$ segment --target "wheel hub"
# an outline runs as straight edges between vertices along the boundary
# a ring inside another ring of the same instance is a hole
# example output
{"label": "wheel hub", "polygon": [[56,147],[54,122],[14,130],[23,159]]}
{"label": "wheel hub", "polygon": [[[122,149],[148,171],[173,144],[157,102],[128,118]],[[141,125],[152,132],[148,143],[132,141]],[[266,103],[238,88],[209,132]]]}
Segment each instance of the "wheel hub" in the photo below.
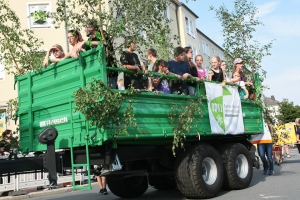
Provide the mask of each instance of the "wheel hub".
{"label": "wheel hub", "polygon": [[217,177],[217,167],[215,162],[212,158],[208,157],[204,159],[202,165],[202,174],[203,180],[204,180],[206,184],[211,185],[216,181]]}
{"label": "wheel hub", "polygon": [[249,169],[248,161],[246,157],[244,156],[246,155],[240,154],[239,154],[236,159],[235,166],[236,167],[236,171],[239,177],[241,178],[245,178],[247,176]]}

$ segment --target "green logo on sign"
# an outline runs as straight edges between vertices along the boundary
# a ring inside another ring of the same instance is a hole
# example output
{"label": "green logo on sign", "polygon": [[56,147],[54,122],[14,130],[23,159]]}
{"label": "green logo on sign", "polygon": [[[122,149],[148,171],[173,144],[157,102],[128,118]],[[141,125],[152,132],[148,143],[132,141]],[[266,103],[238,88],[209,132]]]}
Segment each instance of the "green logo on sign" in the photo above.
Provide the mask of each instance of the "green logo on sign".
{"label": "green logo on sign", "polygon": [[223,87],[223,95],[215,98],[210,102],[210,108],[215,119],[223,131],[225,132],[225,124],[223,110],[223,96],[230,95],[231,95],[231,92],[225,87]]}

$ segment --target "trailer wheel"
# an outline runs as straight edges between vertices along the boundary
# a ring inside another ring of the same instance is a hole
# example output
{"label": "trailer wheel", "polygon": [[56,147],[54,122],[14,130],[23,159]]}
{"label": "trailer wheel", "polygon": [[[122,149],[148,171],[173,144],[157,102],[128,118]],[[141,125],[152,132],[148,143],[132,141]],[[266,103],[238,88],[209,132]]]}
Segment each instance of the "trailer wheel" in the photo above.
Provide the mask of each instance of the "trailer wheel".
{"label": "trailer wheel", "polygon": [[171,190],[177,187],[176,182],[174,176],[166,175],[162,175],[164,176],[149,176],[149,185],[153,186],[155,189],[160,190]]}
{"label": "trailer wheel", "polygon": [[144,194],[148,188],[148,181],[146,176],[134,176],[126,178],[122,176],[107,176],[107,183],[110,190],[113,194],[122,198],[133,198],[138,197]]}
{"label": "trailer wheel", "polygon": [[223,180],[223,168],[221,159],[218,153],[214,148],[209,145],[201,144],[192,150],[188,153],[186,155],[178,164],[176,169],[177,171],[176,176],[177,186],[180,191],[184,195],[188,198],[211,198],[217,195],[220,190],[222,186]]}
{"label": "trailer wheel", "polygon": [[224,171],[224,179],[223,188],[226,189],[243,189],[248,187],[252,179],[253,171],[253,166],[251,158],[249,152],[245,146],[239,143],[235,143],[231,144],[228,144],[224,145],[219,148],[219,152],[221,156],[223,161]]}

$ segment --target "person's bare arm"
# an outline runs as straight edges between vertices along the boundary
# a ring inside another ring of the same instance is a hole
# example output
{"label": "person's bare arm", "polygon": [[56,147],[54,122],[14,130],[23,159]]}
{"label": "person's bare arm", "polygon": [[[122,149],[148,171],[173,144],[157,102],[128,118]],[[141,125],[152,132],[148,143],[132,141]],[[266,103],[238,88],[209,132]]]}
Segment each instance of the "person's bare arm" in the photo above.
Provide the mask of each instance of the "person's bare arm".
{"label": "person's bare arm", "polygon": [[249,86],[253,86],[253,83],[251,82],[245,82],[245,85]]}
{"label": "person's bare arm", "polygon": [[48,51],[47,52],[43,62],[43,67],[46,68],[49,64],[49,57],[51,49]]}
{"label": "person's bare arm", "polygon": [[140,68],[138,66],[132,65],[123,65],[123,68],[131,70],[136,70],[138,75],[140,72]]}
{"label": "person's bare arm", "polygon": [[84,41],[77,43],[69,53],[70,53],[70,57],[77,59],[80,52],[85,52],[85,51],[82,47],[82,46],[84,43]]}
{"label": "person's bare arm", "polygon": [[208,80],[211,81],[212,79],[212,77],[214,74],[212,70],[210,70],[208,76]]}
{"label": "person's bare arm", "polygon": [[185,80],[190,77],[192,77],[192,75],[188,73],[186,73],[182,75],[183,80]]}

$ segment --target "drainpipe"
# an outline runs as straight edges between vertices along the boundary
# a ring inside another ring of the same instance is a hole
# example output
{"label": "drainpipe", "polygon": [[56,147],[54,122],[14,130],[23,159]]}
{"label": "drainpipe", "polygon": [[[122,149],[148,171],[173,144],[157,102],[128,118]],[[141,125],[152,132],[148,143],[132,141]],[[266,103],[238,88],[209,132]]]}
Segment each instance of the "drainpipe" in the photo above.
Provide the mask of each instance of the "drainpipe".
{"label": "drainpipe", "polygon": [[[66,42],[67,52],[69,52],[69,48],[68,37],[68,30],[67,23],[65,20],[65,28]],[[64,15],[66,19],[66,6],[64,6]],[[64,5],[66,5],[66,1],[64,0]]]}
{"label": "drainpipe", "polygon": [[179,22],[178,15],[178,9],[179,5],[176,3],[175,2],[176,6],[176,16],[178,31],[178,35],[180,39],[180,45],[181,43],[180,30]]}

